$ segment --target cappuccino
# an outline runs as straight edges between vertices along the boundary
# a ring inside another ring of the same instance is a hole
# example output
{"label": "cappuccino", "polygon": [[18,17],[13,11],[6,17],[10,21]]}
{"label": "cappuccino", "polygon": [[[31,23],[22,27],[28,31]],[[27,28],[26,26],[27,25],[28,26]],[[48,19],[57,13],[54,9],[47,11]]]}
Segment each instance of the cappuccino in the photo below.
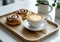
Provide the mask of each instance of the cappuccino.
{"label": "cappuccino", "polygon": [[30,15],[29,15],[27,19],[31,21],[40,21],[43,17],[37,14],[32,14]]}

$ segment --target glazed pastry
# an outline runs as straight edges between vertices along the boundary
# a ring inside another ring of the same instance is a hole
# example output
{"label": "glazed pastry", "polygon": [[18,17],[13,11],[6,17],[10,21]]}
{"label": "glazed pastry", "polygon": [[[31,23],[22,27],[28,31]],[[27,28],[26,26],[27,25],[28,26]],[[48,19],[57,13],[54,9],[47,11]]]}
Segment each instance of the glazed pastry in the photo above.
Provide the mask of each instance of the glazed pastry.
{"label": "glazed pastry", "polygon": [[18,12],[18,14],[25,14],[29,11],[26,9],[20,9]]}
{"label": "glazed pastry", "polygon": [[6,18],[6,23],[9,25],[17,25],[21,24],[21,20],[22,20],[21,16],[17,15],[13,15]]}
{"label": "glazed pastry", "polygon": [[17,13],[17,14],[21,15],[22,18],[25,19],[27,15],[28,11],[27,9],[20,9]]}

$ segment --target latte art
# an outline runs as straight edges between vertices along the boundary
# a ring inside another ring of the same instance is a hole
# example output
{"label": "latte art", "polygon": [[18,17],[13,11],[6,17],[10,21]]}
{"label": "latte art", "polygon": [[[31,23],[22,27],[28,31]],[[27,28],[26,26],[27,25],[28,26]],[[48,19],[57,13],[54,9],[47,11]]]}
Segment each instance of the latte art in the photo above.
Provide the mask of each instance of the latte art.
{"label": "latte art", "polygon": [[32,15],[31,15],[27,18],[30,18],[28,19],[34,21],[38,21],[42,19],[42,16],[34,14]]}

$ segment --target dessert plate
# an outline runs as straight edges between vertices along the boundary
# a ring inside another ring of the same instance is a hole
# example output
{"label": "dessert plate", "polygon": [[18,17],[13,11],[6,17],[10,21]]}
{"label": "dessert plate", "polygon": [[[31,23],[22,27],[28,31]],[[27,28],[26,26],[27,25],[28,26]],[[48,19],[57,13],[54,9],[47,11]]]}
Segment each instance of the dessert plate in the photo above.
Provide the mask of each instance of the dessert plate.
{"label": "dessert plate", "polygon": [[45,29],[46,29],[48,23],[46,22],[43,23],[37,28],[32,27],[26,19],[23,24],[24,27],[29,30],[34,31],[39,31]]}

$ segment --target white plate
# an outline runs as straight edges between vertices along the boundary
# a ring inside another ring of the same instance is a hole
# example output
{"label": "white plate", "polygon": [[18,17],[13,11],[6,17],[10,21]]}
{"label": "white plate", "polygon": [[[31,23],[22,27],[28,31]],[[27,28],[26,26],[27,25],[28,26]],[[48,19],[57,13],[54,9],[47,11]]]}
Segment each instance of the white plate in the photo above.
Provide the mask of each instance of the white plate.
{"label": "white plate", "polygon": [[24,27],[26,27],[26,29],[33,31],[39,31],[45,29],[46,29],[47,23],[47,22],[44,23],[39,26],[39,28],[35,28],[31,27],[27,20],[25,20],[23,24]]}

